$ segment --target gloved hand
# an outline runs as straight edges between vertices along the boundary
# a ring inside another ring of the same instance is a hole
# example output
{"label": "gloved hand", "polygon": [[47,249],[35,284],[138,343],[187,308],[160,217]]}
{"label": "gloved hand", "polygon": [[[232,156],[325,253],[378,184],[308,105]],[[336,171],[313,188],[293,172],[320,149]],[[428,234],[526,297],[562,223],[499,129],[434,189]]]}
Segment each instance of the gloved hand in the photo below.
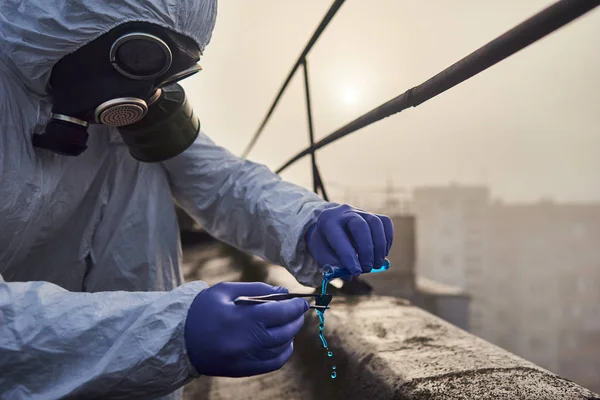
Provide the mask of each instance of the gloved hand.
{"label": "gloved hand", "polygon": [[309,308],[308,302],[302,298],[252,305],[236,305],[232,302],[239,296],[254,296],[278,293],[287,293],[287,288],[275,287],[262,283],[220,283],[201,292],[197,295],[189,309],[185,327],[185,339],[189,357],[199,374],[211,376],[238,377],[257,375],[273,371],[282,367],[293,353],[293,339],[303,325],[304,314]]}
{"label": "gloved hand", "polygon": [[340,205],[322,212],[316,223],[309,228],[307,235],[307,243],[308,251],[320,266],[329,265],[347,268],[352,275],[357,276],[364,272],[369,272],[375,266],[379,267],[383,265],[385,259],[388,255],[392,244],[394,232],[392,221],[388,216],[377,215],[353,208],[348,205]]}

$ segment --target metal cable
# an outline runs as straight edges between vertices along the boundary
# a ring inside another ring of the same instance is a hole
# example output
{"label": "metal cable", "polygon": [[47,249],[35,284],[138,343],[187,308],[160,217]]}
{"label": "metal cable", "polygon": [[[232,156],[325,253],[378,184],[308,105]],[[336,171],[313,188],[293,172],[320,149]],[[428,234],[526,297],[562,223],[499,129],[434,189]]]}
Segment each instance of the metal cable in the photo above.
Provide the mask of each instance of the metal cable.
{"label": "metal cable", "polygon": [[297,154],[275,172],[280,173],[299,159],[329,144],[373,123],[410,107],[415,107],[459,84],[519,51],[600,5],[600,0],[561,0],[528,19],[436,75],[420,85],[413,88],[361,116]]}
{"label": "metal cable", "polygon": [[267,123],[274,111],[280,99],[297,70],[323,32],[344,2],[346,0],[335,0],[302,52],[288,75],[265,117],[262,120],[261,124],[248,145],[242,154],[242,158],[246,158],[254,146],[256,142],[262,133]]}

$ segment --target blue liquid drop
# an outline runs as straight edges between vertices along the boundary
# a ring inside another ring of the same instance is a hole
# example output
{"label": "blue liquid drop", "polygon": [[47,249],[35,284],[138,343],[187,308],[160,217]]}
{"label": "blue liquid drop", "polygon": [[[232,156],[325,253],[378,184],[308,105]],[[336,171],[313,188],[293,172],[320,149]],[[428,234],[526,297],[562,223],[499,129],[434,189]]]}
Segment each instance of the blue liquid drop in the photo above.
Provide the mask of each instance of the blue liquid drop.
{"label": "blue liquid drop", "polygon": [[327,355],[330,357],[332,357],[333,353],[330,351],[328,351]]}
{"label": "blue liquid drop", "polygon": [[331,374],[331,378],[334,379],[336,379],[337,375],[337,374],[334,370]]}
{"label": "blue liquid drop", "polygon": [[332,370],[336,370],[336,366],[334,365],[332,368]]}

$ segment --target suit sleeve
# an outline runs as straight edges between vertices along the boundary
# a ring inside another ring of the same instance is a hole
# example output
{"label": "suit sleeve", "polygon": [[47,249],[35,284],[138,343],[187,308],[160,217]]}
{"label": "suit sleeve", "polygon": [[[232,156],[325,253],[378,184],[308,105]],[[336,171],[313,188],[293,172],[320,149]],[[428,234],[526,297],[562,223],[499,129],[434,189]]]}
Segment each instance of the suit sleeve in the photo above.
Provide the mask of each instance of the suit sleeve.
{"label": "suit sleeve", "polygon": [[312,286],[318,286],[320,281],[320,270],[306,250],[305,234],[323,210],[336,205],[322,200],[319,196],[303,188],[283,180],[263,165],[239,158],[216,144],[201,131],[194,144],[182,154],[164,163],[170,180],[173,194],[177,202],[213,236],[237,248],[258,256],[272,263],[286,267],[301,283]]}
{"label": "suit sleeve", "polygon": [[0,275],[0,391],[4,397],[14,399],[99,398],[153,398],[171,393],[197,375],[187,356],[183,331],[189,306],[195,297],[206,285],[201,282],[191,282],[169,292],[118,292],[74,293],[48,282],[5,282]]}

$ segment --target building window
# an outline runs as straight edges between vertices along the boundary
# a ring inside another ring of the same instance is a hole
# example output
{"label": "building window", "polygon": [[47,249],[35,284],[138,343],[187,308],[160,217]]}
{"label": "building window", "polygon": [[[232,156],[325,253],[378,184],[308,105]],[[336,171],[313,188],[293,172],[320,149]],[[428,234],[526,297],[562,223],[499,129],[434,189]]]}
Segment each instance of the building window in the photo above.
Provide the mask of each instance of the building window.
{"label": "building window", "polygon": [[482,257],[474,256],[467,256],[465,259],[466,264],[473,265],[478,265],[482,264]]}
{"label": "building window", "polygon": [[441,236],[447,238],[452,237],[452,228],[447,226],[444,226],[440,231]]}
{"label": "building window", "polygon": [[454,265],[453,264],[453,260],[451,256],[446,256],[448,255],[441,257],[441,264],[446,267]]}
{"label": "building window", "polygon": [[545,341],[541,338],[537,337],[531,337],[528,342],[529,348],[535,353],[542,351],[543,351],[546,346],[546,345]]}
{"label": "building window", "polygon": [[581,294],[585,293],[588,285],[588,278],[584,277],[578,277],[577,282],[577,293]]}
{"label": "building window", "polygon": [[482,233],[481,229],[470,227],[467,231],[467,236],[470,237],[477,237],[477,238],[481,237]]}
{"label": "building window", "polygon": [[466,249],[470,250],[474,250],[476,251],[481,250],[482,246],[482,242],[478,240],[468,239],[464,241],[464,245]]}
{"label": "building window", "polygon": [[439,202],[439,207],[443,210],[448,210],[452,208],[452,203],[451,201],[447,199],[444,199]]}
{"label": "building window", "polygon": [[582,223],[576,223],[572,228],[572,237],[577,240],[579,240],[584,239],[587,235],[587,231],[586,226]]}

